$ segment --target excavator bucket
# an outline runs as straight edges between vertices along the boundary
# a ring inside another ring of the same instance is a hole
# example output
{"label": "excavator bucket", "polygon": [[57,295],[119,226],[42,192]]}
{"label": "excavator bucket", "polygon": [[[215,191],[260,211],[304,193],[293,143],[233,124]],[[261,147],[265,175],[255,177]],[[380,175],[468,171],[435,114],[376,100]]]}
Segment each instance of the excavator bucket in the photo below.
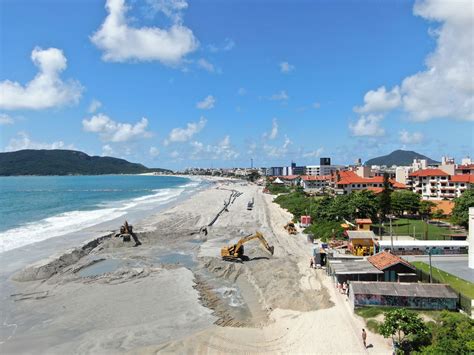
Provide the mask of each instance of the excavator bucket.
{"label": "excavator bucket", "polygon": [[270,255],[274,255],[274,246],[269,246],[269,252],[272,254]]}

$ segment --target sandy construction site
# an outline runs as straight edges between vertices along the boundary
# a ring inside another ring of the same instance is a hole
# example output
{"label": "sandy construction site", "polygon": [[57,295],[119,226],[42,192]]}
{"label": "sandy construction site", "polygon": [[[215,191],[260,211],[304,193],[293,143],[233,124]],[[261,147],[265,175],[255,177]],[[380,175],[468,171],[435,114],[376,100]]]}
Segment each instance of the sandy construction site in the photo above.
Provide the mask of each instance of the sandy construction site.
{"label": "sandy construction site", "polygon": [[[272,196],[263,194],[261,187],[233,181],[221,181],[173,207],[149,218],[135,228],[142,245],[136,248],[118,238],[107,236],[32,265],[13,275],[16,290],[11,293],[12,311],[2,330],[5,340],[0,346],[0,353],[46,353],[50,354],[83,353],[115,354],[120,353],[143,354],[168,353],[317,353],[391,353],[389,341],[377,335],[368,333],[369,349],[363,347],[360,334],[364,322],[354,316],[345,297],[337,292],[323,270],[309,269],[311,246],[301,234],[291,236],[282,228],[292,216],[272,202]],[[273,256],[262,249],[257,239],[245,244],[245,253],[250,259],[242,263],[222,261],[219,249],[259,230],[275,250]],[[247,211],[247,203],[254,199],[254,208]],[[214,221],[205,235],[201,228]],[[227,210],[223,210],[224,204],[232,199]]]}

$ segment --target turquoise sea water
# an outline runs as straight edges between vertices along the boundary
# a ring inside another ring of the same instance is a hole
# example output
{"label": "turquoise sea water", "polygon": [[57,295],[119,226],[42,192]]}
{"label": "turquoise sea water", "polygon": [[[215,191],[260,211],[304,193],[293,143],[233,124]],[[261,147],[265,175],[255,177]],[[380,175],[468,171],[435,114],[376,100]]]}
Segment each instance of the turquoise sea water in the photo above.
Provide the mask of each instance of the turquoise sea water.
{"label": "turquoise sea water", "polygon": [[0,177],[0,219],[2,223],[2,230],[0,234],[0,252],[13,249],[21,246],[63,234],[75,228],[87,227],[101,222],[119,217],[134,209],[147,208],[169,202],[188,190],[197,187],[200,183],[185,178],[166,176],[106,175],[96,176]]}

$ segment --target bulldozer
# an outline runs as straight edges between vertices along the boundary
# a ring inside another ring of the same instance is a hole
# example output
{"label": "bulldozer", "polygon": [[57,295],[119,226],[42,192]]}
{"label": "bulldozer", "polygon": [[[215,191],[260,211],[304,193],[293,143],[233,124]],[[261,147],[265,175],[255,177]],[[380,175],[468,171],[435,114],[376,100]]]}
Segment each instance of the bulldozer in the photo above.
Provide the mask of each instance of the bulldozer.
{"label": "bulldozer", "polygon": [[224,247],[221,250],[221,256],[223,260],[230,261],[243,261],[249,259],[244,254],[244,248],[243,244],[250,241],[254,239],[259,239],[263,247],[272,255],[274,254],[274,247],[269,245],[265,238],[258,230],[255,234],[247,236],[241,239],[235,244],[230,246]]}
{"label": "bulldozer", "polygon": [[297,234],[297,230],[295,224],[291,221],[284,226],[284,229],[291,235],[295,235]]}

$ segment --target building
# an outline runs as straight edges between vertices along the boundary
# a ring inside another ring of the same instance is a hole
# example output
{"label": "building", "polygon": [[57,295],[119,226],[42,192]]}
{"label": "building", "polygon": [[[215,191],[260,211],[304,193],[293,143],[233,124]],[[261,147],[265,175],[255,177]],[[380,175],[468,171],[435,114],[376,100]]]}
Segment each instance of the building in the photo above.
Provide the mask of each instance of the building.
{"label": "building", "polygon": [[344,232],[349,238],[348,250],[354,255],[358,256],[362,256],[373,255],[375,251],[376,237],[373,231],[361,230],[354,231],[348,230]]}
{"label": "building", "polygon": [[299,186],[300,184],[301,179],[299,175],[290,175],[288,176],[281,176],[279,177],[283,182],[286,186]]}
{"label": "building", "polygon": [[322,176],[315,176],[305,175],[301,177],[301,181],[300,183],[304,190],[308,192],[320,192],[330,187],[331,176],[330,175]]}
{"label": "building", "polygon": [[377,282],[364,282],[354,281],[349,283],[349,301],[353,307],[372,306],[382,306],[399,307],[415,309],[438,310],[457,310],[458,294],[446,285],[442,284],[418,283]]}
{"label": "building", "polygon": [[[346,171],[340,171],[333,175],[333,183],[336,193],[341,194],[347,194],[351,193],[355,191],[364,190],[371,190],[376,193],[381,192],[383,187],[383,176],[369,177],[362,177],[357,174],[353,171],[348,170]],[[392,179],[389,179],[389,183],[391,188],[396,189],[405,189],[406,185],[400,183]],[[363,175],[365,170],[361,170],[360,173]]]}
{"label": "building", "polygon": [[305,170],[305,174],[307,175],[316,176],[321,176],[330,175],[339,170],[343,169],[345,167],[341,165],[308,165]]}
{"label": "building", "polygon": [[452,199],[460,196],[465,191],[470,188],[473,183],[474,185],[474,175],[467,174],[457,175],[451,175],[440,169],[423,169],[411,173],[407,182],[407,185],[412,191],[421,195],[423,199],[428,200]]}
{"label": "building", "polygon": [[[380,250],[390,250],[393,254],[402,255],[426,255],[430,253],[433,255],[456,254],[466,254],[468,251],[468,240],[392,240],[377,240],[377,245]],[[393,248],[391,247],[393,242]]]}
{"label": "building", "polygon": [[320,165],[323,166],[330,166],[331,164],[331,159],[328,157],[323,157],[325,158],[320,158]]}
{"label": "building", "polygon": [[266,175],[269,176],[282,176],[283,174],[283,167],[271,167],[266,169]]}
{"label": "building", "polygon": [[372,224],[372,220],[369,218],[365,218],[367,219],[355,219],[355,222],[357,226],[357,230],[361,230],[370,231],[370,228]]}
{"label": "building", "polygon": [[472,163],[466,163],[468,164],[463,164],[456,166],[455,173],[457,175],[461,175],[465,174],[474,175],[474,164]]}
{"label": "building", "polygon": [[383,272],[374,267],[371,263],[366,260],[358,260],[330,260],[327,271],[329,275],[333,277],[334,282],[342,284],[342,283],[350,281],[383,281]]}
{"label": "building", "polygon": [[403,274],[405,278],[407,274],[414,274],[414,278],[416,278],[416,268],[414,267],[404,259],[389,252],[383,251],[382,252],[372,256],[368,257],[367,260],[375,267],[384,273],[384,281],[388,282],[393,281],[399,281],[399,275]]}

